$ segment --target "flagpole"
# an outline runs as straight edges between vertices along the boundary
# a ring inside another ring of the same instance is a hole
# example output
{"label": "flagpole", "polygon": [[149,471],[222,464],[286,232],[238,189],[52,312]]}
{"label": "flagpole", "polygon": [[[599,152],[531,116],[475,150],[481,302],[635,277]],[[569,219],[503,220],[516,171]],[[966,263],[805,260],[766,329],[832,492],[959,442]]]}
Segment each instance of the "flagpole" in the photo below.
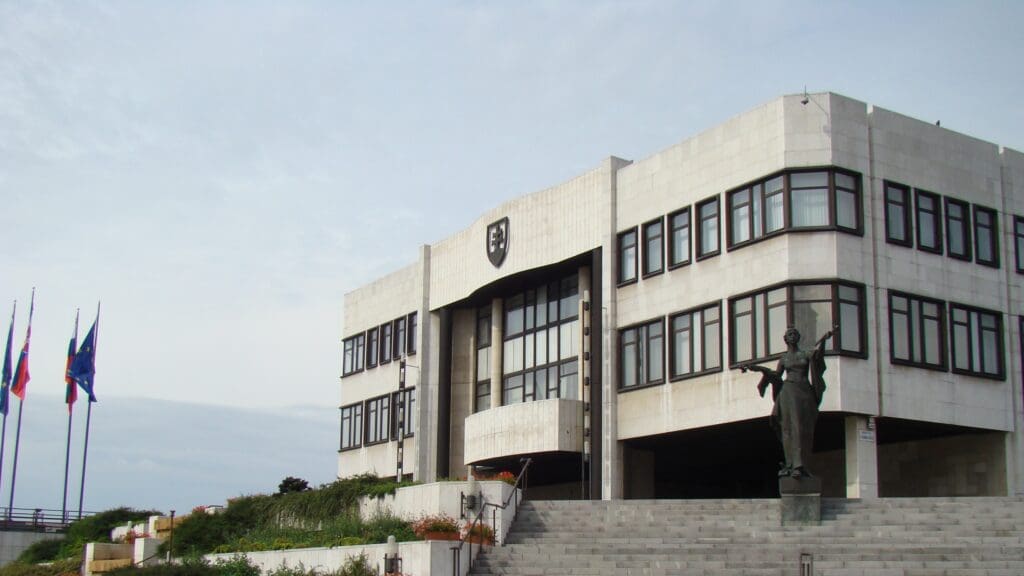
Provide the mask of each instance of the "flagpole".
{"label": "flagpole", "polygon": [[70,445],[72,432],[73,404],[69,396],[71,392],[77,393],[77,384],[73,379],[68,382],[69,378],[67,372],[70,368],[71,357],[75,352],[78,331],[79,319],[79,311],[76,309],[76,318],[74,332],[69,348],[69,353],[68,364],[65,376],[66,384],[66,401],[68,404],[68,424],[66,446],[65,471],[63,491],[62,510],[62,522],[67,522],[68,518],[67,511],[67,498],[69,477],[70,455]]}
{"label": "flagpole", "polygon": [[[7,411],[6,405],[3,414],[3,421],[0,427],[0,484],[2,484],[3,460],[6,435]],[[11,322],[8,337],[8,348],[10,345],[10,337],[13,332],[13,328],[16,310],[16,299],[13,305]],[[4,402],[9,403],[9,388],[0,392],[7,397]],[[4,360],[5,364],[9,363],[9,359],[5,354]],[[3,385],[9,387],[10,382],[4,382]],[[8,377],[5,370],[4,379]]]}
{"label": "flagpole", "polygon": [[18,414],[15,450],[12,468],[12,473],[7,520],[11,521],[14,500],[17,469],[21,426],[24,401],[19,399],[19,409]]}
{"label": "flagpole", "polygon": [[[85,478],[86,480],[86,469],[91,419],[92,395],[91,393],[87,401],[87,419],[84,446],[78,511],[78,519],[82,518],[83,509]],[[100,303],[98,303],[96,319],[94,325],[95,330],[93,344],[93,354],[97,348],[98,342],[99,327]]]}
{"label": "flagpole", "polygon": [[[19,398],[19,405],[18,418],[16,430],[15,451],[12,466],[12,473],[8,511],[8,522],[12,519],[13,506],[15,494],[16,478],[20,441],[20,436],[24,403],[24,390],[22,390],[22,394]],[[27,352],[31,330],[31,325],[34,312],[34,296],[35,288],[33,288],[30,304],[30,308],[26,339],[26,343],[23,348],[23,352]],[[19,367],[24,360],[26,373],[28,369],[27,364],[28,360],[27,353],[24,356],[19,358]],[[21,377],[19,369],[19,378]]]}

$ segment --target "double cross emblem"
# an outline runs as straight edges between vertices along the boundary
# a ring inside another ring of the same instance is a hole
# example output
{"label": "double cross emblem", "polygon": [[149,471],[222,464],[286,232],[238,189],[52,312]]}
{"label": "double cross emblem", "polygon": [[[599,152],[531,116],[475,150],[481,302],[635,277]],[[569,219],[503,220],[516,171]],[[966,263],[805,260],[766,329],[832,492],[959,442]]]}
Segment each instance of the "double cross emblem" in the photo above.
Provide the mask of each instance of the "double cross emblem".
{"label": "double cross emblem", "polygon": [[500,267],[506,257],[508,249],[509,231],[509,220],[507,216],[487,226],[486,245],[488,258],[495,267]]}

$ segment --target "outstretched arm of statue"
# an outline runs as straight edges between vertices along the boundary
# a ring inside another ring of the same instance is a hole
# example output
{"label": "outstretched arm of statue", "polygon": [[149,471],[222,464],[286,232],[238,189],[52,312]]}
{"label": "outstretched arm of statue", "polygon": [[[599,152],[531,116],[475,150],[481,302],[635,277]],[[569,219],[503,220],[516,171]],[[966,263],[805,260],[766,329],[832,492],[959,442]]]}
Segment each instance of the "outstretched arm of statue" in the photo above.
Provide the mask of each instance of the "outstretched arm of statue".
{"label": "outstretched arm of statue", "polygon": [[833,325],[833,329],[828,331],[816,342],[814,347],[820,351],[823,351],[825,342],[834,335],[835,331],[838,327]]}

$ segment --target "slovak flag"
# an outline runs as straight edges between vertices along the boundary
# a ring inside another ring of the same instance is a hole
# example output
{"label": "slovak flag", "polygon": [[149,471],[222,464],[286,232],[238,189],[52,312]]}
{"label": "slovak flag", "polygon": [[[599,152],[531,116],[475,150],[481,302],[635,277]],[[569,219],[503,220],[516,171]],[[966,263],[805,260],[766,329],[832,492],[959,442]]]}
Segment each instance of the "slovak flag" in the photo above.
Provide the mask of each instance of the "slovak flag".
{"label": "slovak flag", "polygon": [[75,381],[71,376],[70,372],[75,356],[77,345],[77,328],[78,322],[76,316],[75,332],[69,342],[67,355],[65,379],[66,383],[66,402],[69,414],[72,412],[73,406],[77,399],[77,386]]}
{"label": "slovak flag", "polygon": [[24,401],[25,397],[27,384],[30,380],[29,365],[29,353],[31,333],[31,322],[27,329],[25,342],[21,351],[19,357],[14,374],[14,379],[11,388],[11,392],[21,400]]}

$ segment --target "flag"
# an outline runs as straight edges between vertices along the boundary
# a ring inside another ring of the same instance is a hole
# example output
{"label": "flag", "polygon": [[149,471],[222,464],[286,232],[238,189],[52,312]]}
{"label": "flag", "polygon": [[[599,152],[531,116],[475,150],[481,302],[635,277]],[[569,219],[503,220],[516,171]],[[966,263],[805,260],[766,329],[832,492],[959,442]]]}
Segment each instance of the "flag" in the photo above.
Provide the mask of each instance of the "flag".
{"label": "flag", "polygon": [[68,371],[68,376],[80,386],[89,395],[89,402],[97,402],[93,389],[95,371],[95,354],[96,332],[98,324],[98,317],[97,317],[76,353]]}
{"label": "flag", "polygon": [[20,353],[14,374],[13,382],[10,391],[21,400],[24,401],[25,397],[27,384],[30,379],[28,361],[31,333],[31,320],[27,329],[25,342]]}
{"label": "flag", "polygon": [[12,377],[12,346],[14,322],[14,317],[12,312],[12,318],[7,339],[2,371],[2,379],[0,379],[0,412],[5,416],[9,413],[9,394]]}
{"label": "flag", "polygon": [[72,412],[73,405],[77,399],[77,388],[75,380],[70,376],[70,370],[74,360],[77,343],[77,329],[78,321],[76,315],[75,331],[69,342],[66,365],[66,373],[65,377],[66,385],[66,402],[69,414]]}

